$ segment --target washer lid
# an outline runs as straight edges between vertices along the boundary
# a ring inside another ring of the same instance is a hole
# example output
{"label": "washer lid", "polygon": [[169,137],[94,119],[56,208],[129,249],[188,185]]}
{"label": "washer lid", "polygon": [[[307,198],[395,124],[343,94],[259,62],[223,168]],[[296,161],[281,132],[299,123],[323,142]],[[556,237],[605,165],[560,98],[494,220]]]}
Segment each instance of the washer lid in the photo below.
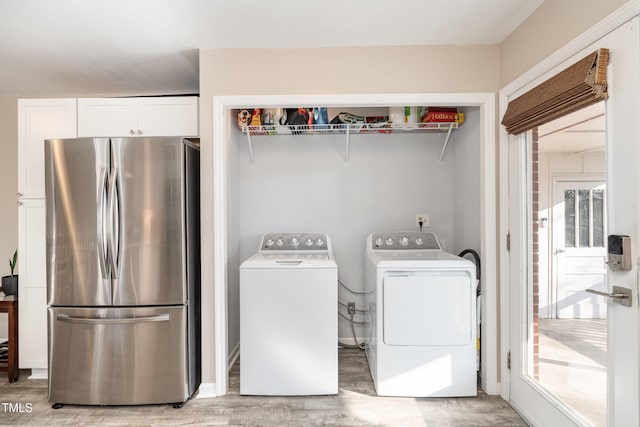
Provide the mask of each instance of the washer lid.
{"label": "washer lid", "polygon": [[293,269],[310,268],[314,269],[323,268],[338,268],[332,256],[327,252],[284,252],[282,253],[259,253],[254,255],[242,263],[241,269]]}

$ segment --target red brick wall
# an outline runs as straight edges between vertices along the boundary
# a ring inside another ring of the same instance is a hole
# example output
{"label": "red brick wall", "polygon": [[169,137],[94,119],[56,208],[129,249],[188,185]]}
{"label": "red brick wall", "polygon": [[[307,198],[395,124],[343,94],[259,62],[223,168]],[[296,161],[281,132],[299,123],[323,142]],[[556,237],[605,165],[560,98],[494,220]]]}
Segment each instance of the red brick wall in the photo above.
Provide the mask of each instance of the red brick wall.
{"label": "red brick wall", "polygon": [[532,374],[535,379],[539,379],[539,275],[539,236],[538,232],[539,228],[539,196],[538,153],[538,130],[536,127],[532,133],[532,210],[532,254],[533,258],[532,262],[533,268],[532,295],[532,333],[533,355],[533,370]]}

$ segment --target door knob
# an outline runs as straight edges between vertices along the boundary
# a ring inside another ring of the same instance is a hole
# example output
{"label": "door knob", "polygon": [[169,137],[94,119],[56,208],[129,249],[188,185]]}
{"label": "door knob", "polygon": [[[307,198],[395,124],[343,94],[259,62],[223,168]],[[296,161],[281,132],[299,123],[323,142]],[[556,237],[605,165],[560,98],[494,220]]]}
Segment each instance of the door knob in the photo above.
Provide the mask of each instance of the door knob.
{"label": "door knob", "polygon": [[611,293],[604,292],[591,289],[586,289],[585,292],[613,299],[613,302],[621,305],[630,307],[632,304],[632,293],[631,289],[626,288],[619,286],[613,286],[613,292]]}

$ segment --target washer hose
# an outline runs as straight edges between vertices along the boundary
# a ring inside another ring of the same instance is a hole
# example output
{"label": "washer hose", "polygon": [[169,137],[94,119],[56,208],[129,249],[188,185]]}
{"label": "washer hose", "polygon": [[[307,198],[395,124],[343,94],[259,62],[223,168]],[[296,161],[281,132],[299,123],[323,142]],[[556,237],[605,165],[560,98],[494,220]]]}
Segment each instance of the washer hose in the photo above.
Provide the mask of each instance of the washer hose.
{"label": "washer hose", "polygon": [[[471,254],[474,258],[476,269],[476,279],[478,283],[480,283],[481,277],[481,263],[480,258],[478,254],[475,250],[471,249],[464,249],[464,250],[460,252],[458,256],[463,257],[468,254]],[[478,296],[481,294],[481,290],[479,284],[477,287],[476,295]]]}

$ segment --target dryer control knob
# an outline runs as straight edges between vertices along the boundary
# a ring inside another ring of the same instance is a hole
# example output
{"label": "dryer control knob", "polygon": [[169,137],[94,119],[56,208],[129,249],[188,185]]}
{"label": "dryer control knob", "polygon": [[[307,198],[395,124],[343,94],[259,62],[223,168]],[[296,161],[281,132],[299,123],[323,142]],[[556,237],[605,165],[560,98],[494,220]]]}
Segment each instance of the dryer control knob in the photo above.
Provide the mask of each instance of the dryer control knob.
{"label": "dryer control knob", "polygon": [[400,239],[400,244],[403,246],[408,246],[409,242],[409,241],[408,237],[405,236]]}
{"label": "dryer control knob", "polygon": [[311,246],[313,244],[313,240],[310,238],[308,238],[305,242],[307,246]]}
{"label": "dryer control knob", "polygon": [[296,237],[292,237],[290,243],[291,241],[292,246],[298,246],[299,244],[299,239]]}
{"label": "dryer control knob", "polygon": [[383,243],[383,239],[381,238],[377,238],[375,242],[376,246],[381,246]]}
{"label": "dryer control knob", "polygon": [[322,246],[324,244],[324,240],[322,238],[318,238],[316,241],[316,243],[318,246]]}
{"label": "dryer control knob", "polygon": [[424,243],[422,238],[421,237],[417,237],[415,243],[418,245],[422,245]]}
{"label": "dryer control knob", "polygon": [[386,239],[386,244],[389,245],[389,246],[393,244],[393,238],[390,237]]}
{"label": "dryer control knob", "polygon": [[277,245],[279,246],[283,246],[284,242],[283,239],[279,238],[276,242]]}
{"label": "dryer control knob", "polygon": [[267,247],[272,246],[274,244],[274,240],[272,239],[268,239],[265,243]]}

